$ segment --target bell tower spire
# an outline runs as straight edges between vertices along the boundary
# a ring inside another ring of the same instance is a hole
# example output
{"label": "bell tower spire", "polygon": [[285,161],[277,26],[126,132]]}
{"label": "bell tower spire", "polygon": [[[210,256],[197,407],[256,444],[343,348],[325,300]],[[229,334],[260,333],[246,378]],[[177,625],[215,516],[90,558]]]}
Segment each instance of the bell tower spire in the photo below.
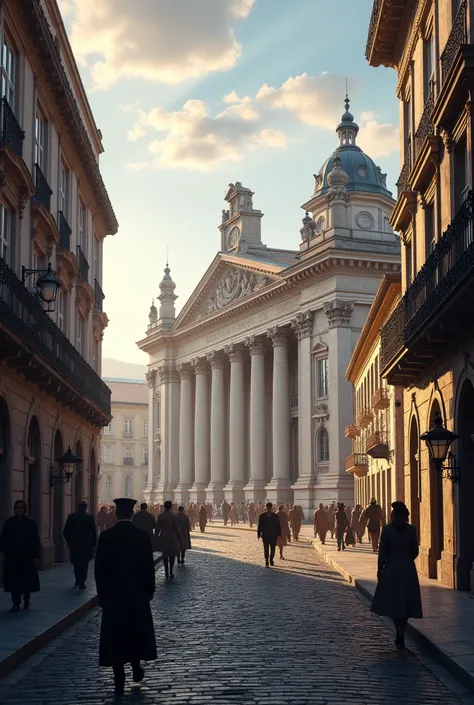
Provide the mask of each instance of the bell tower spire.
{"label": "bell tower spire", "polygon": [[350,107],[350,100],[347,91],[347,79],[346,82],[346,95],[344,103],[345,105],[345,110],[340,123],[336,129],[339,139],[339,147],[356,146],[356,140],[359,129],[358,124],[354,122],[354,118],[349,109]]}
{"label": "bell tower spire", "polygon": [[221,234],[221,251],[229,253],[260,251],[267,248],[262,242],[261,235],[261,220],[264,214],[259,210],[255,209],[253,205],[253,198],[254,194],[250,189],[243,186],[241,182],[229,185],[228,190],[225,196],[225,200],[228,204],[228,208],[222,211],[222,221],[219,227]]}

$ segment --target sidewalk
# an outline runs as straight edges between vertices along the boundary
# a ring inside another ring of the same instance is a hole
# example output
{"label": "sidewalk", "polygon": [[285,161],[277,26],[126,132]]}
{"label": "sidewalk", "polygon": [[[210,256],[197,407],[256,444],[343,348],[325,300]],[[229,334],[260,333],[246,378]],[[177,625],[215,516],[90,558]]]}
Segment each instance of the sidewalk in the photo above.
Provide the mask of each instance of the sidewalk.
{"label": "sidewalk", "polygon": [[[89,565],[89,576],[86,590],[80,591],[74,588],[73,568],[69,563],[59,565],[49,570],[40,572],[41,592],[32,594],[30,610],[13,614],[9,612],[11,605],[11,595],[0,591],[0,679],[48,643],[98,604],[93,575],[94,569],[93,561]],[[155,565],[161,560],[161,556],[155,553]]]}
{"label": "sidewalk", "polygon": [[[424,619],[410,621],[406,632],[441,663],[446,669],[469,689],[474,692],[474,594],[452,590],[435,581],[420,576]],[[323,547],[319,541],[313,539],[313,544],[318,553],[336,570],[370,600],[374,594],[376,585],[377,557],[367,543],[338,552],[335,540],[329,539]]]}

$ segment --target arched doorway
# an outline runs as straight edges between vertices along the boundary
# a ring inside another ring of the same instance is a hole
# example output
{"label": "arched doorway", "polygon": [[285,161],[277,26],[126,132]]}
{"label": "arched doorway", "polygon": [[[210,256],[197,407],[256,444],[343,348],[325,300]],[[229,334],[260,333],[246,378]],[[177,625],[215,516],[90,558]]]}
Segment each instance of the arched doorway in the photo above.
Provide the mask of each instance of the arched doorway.
{"label": "arched doorway", "polygon": [[90,454],[89,475],[89,510],[94,518],[98,510],[97,489],[98,491],[97,482],[97,469],[95,448],[93,447]]}
{"label": "arched doorway", "polygon": [[10,502],[11,496],[11,475],[12,471],[11,454],[11,443],[10,420],[7,404],[4,398],[0,396],[0,528],[11,512]]}
{"label": "arched doorway", "polygon": [[410,474],[410,520],[417,532],[418,540],[420,542],[420,504],[421,496],[419,445],[419,430],[417,421],[414,416],[411,421],[410,432],[409,456]]}
{"label": "arched doorway", "polygon": [[[73,501],[72,511],[76,511],[78,503],[83,499],[84,490],[83,492],[83,461],[77,466],[74,478],[74,487],[73,496],[72,503]],[[77,441],[75,449],[75,453],[77,457],[83,458],[82,445],[80,441]]]}
{"label": "arched doorway", "polygon": [[35,415],[31,419],[28,431],[28,449],[26,493],[26,500],[28,507],[28,513],[37,523],[41,536],[42,494],[41,452],[41,435],[38,421]]}
{"label": "arched doorway", "polygon": [[474,429],[474,389],[471,381],[467,380],[463,384],[459,397],[455,429],[459,436],[457,443],[458,462],[461,469],[461,481],[458,504],[458,544],[456,548],[457,560],[457,588],[463,590],[471,590],[471,572],[474,561],[474,533],[472,523],[472,498],[474,494],[474,443],[473,439]]}
{"label": "arched doorway", "polygon": [[[432,462],[429,462],[430,497],[431,531],[431,551],[433,558],[430,562],[434,574],[429,577],[437,578],[437,567],[435,562],[439,561],[444,548],[444,508],[443,485],[443,479],[436,470]],[[438,401],[434,400],[431,408],[428,427],[430,430],[433,426],[436,415],[441,412],[440,406]]]}
{"label": "arched doorway", "polygon": [[[65,488],[64,484],[55,484],[53,488],[54,495],[53,506],[53,537],[55,548],[55,562],[62,562],[64,554],[63,527],[64,527],[64,493]],[[64,446],[61,432],[58,429],[55,434],[53,446],[53,459],[63,456],[64,451]]]}

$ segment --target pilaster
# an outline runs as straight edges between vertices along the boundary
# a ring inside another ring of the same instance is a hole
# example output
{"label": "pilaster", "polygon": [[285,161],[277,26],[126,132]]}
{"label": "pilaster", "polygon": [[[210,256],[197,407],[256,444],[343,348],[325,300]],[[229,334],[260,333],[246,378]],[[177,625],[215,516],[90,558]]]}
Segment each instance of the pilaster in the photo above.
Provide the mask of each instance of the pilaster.
{"label": "pilaster", "polygon": [[193,371],[190,365],[184,365],[182,364],[178,366],[178,373],[180,377],[180,406],[179,429],[179,483],[175,491],[175,500],[184,505],[189,502],[189,491],[193,483],[193,463],[194,445],[193,430],[192,385]]}
{"label": "pilaster", "polygon": [[149,370],[146,374],[146,378],[149,390],[148,415],[148,478],[146,487],[144,491],[144,498],[148,504],[153,504],[155,501],[155,491],[154,462],[155,454],[154,450],[155,432],[156,419],[154,418],[155,412],[154,396],[155,392],[156,370]]}
{"label": "pilaster", "polygon": [[205,501],[206,497],[205,492],[209,482],[210,445],[209,444],[209,405],[208,382],[208,366],[205,359],[201,358],[194,358],[191,362],[195,375],[195,404],[194,427],[194,466],[195,472],[194,479],[194,483],[190,489],[189,496],[190,501],[197,503]]}

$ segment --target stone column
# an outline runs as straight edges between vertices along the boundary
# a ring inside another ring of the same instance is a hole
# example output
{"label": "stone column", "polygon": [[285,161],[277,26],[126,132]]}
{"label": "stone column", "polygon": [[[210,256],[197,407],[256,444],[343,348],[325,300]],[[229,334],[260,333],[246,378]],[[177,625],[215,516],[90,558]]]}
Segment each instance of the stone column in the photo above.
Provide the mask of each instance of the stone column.
{"label": "stone column", "polygon": [[176,367],[171,363],[167,363],[159,369],[161,384],[161,476],[157,491],[157,497],[159,502],[174,499],[174,491],[179,481],[179,412],[180,392],[179,377]]}
{"label": "stone column", "polygon": [[246,501],[259,502],[264,501],[266,495],[265,488],[267,483],[266,476],[266,406],[265,383],[265,344],[254,336],[245,341],[250,353],[251,359],[250,404],[250,480],[244,489]]}
{"label": "stone column", "polygon": [[246,479],[246,456],[245,411],[244,365],[245,349],[234,345],[226,347],[225,352],[229,357],[231,365],[229,423],[229,463],[230,475],[229,482],[224,489],[226,499],[230,502],[241,503],[244,499],[244,487]]}
{"label": "stone column", "polygon": [[217,352],[208,353],[208,359],[210,363],[212,372],[211,393],[211,429],[210,433],[211,445],[210,458],[211,480],[206,492],[206,501],[218,504],[222,503],[224,496],[225,475],[226,465],[225,424],[226,420],[225,409],[224,378],[225,358]]}
{"label": "stone column", "polygon": [[283,503],[292,501],[292,492],[290,484],[290,413],[287,335],[286,331],[275,326],[268,333],[273,345],[273,382],[272,405],[272,423],[273,445],[272,451],[273,463],[273,471],[272,478],[266,489],[268,499],[276,503]]}
{"label": "stone column", "polygon": [[311,352],[311,337],[313,325],[313,314],[309,311],[298,313],[296,317],[291,324],[298,340],[298,456],[299,462],[297,483],[293,486],[294,494],[294,502],[302,506],[306,517],[314,508],[313,490],[315,482],[313,464],[312,393],[313,387],[311,369],[312,365]]}
{"label": "stone column", "polygon": [[196,385],[195,390],[194,440],[194,464],[195,472],[194,483],[190,491],[190,501],[199,503],[205,501],[206,497],[205,491],[209,482],[209,469],[210,465],[209,444],[209,414],[208,369],[206,361],[202,358],[196,358],[191,361],[195,374]]}
{"label": "stone column", "polygon": [[175,500],[179,503],[185,505],[189,502],[189,491],[193,483],[193,458],[194,452],[193,441],[192,370],[189,365],[179,365],[178,370],[181,382],[180,397],[179,440],[179,483],[176,489],[175,496]]}
{"label": "stone column", "polygon": [[156,422],[155,415],[155,390],[156,370],[151,370],[146,373],[146,378],[149,390],[148,417],[148,475],[147,484],[144,493],[144,498],[148,504],[153,504],[155,500],[154,493],[155,495],[154,460],[154,451],[155,429]]}

